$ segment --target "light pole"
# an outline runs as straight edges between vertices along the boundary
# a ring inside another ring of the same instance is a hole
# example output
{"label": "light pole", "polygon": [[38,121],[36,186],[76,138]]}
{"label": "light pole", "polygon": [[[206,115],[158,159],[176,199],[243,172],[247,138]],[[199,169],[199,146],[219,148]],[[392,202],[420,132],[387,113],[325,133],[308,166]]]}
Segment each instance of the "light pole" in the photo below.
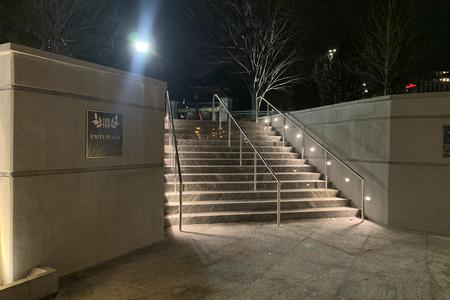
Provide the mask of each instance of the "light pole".
{"label": "light pole", "polygon": [[328,50],[328,56],[330,60],[331,61],[334,57],[337,52],[337,49],[332,49]]}
{"label": "light pole", "polygon": [[363,90],[363,98],[366,98],[369,92],[369,90],[366,83],[364,83],[362,84]]}

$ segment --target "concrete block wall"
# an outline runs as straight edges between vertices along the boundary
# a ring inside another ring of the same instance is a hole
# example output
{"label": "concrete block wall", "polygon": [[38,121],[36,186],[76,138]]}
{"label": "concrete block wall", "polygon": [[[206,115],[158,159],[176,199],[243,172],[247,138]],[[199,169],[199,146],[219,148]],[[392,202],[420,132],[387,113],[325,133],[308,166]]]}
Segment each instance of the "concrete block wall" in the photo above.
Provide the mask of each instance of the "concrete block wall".
{"label": "concrete block wall", "polygon": [[[401,227],[446,234],[450,234],[450,219],[448,215],[450,208],[450,158],[443,158],[443,125],[450,125],[450,93],[439,93],[398,95],[361,100],[307,110],[291,112],[291,116],[300,121],[320,140],[326,144],[366,179],[366,195],[371,197],[371,202],[365,202],[367,217],[378,222]],[[353,200],[355,206],[361,206],[361,189],[356,176],[331,159],[333,163],[329,170],[330,180],[348,197]],[[324,155],[312,140],[305,138],[305,156],[323,172],[324,168]],[[300,149],[302,141],[296,138],[297,131],[290,126],[286,133],[287,140]],[[345,182],[344,178],[350,178],[350,183]],[[319,149],[312,153],[311,148]]]}
{"label": "concrete block wall", "polygon": [[[0,45],[0,199],[2,263],[3,281],[7,283],[22,278],[32,268],[38,265],[47,265],[55,268],[60,276],[74,272],[150,244],[163,238],[163,175],[164,99],[166,84],[160,81],[12,44]],[[87,109],[123,113],[123,156],[87,159],[85,153],[86,141],[86,113]]]}

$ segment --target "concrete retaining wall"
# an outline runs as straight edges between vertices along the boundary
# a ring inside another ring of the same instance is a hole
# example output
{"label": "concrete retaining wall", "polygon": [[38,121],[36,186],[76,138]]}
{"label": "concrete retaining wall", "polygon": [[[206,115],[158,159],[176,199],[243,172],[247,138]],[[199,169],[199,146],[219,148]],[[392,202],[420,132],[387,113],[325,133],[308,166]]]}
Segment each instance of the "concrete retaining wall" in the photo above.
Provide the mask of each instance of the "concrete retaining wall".
{"label": "concrete retaining wall", "polygon": [[[160,81],[12,44],[0,45],[0,224],[3,282],[7,283],[22,277],[37,265],[47,265],[56,269],[60,275],[65,275],[150,244],[163,237],[163,128],[165,83]],[[86,113],[87,109],[123,114],[123,156],[114,157],[86,159]]]}
{"label": "concrete retaining wall", "polygon": [[[443,127],[450,124],[450,93],[431,93],[425,94],[399,95],[362,100],[307,110],[293,112],[291,115],[304,123],[319,140],[324,141],[341,157],[366,179],[366,196],[371,196],[371,201],[366,203],[366,215],[371,219],[378,222],[408,228],[450,234],[450,219],[447,214],[450,210],[450,158],[443,158]],[[356,207],[361,205],[361,189],[357,178],[339,164],[333,162],[329,170],[330,179],[345,195],[353,200]],[[322,171],[324,170],[324,159],[319,147],[309,139],[305,138],[305,156]],[[286,130],[288,140],[300,149],[301,141],[296,138],[297,132],[292,127]],[[349,178],[351,182],[345,182],[344,178]],[[313,153],[310,148],[318,148]]]}

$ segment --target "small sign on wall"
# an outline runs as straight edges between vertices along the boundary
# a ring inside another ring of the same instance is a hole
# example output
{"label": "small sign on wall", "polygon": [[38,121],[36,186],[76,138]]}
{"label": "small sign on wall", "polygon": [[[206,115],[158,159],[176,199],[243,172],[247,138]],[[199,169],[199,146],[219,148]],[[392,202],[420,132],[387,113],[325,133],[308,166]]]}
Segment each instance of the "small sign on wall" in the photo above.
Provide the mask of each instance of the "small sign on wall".
{"label": "small sign on wall", "polygon": [[448,126],[444,126],[444,130],[443,147],[443,153],[444,157],[450,157],[450,125]]}
{"label": "small sign on wall", "polygon": [[87,113],[86,154],[87,158],[94,158],[122,156],[123,134],[123,115],[120,113],[105,112],[88,110]]}

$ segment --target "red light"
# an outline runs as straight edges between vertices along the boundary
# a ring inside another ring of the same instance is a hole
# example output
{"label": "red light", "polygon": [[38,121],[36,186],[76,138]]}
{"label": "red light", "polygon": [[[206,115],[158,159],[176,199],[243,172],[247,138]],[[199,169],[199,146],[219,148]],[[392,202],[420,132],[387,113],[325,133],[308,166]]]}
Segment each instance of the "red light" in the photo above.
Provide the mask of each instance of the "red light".
{"label": "red light", "polygon": [[416,87],[418,86],[415,84],[411,83],[407,85],[406,88],[407,89],[417,88]]}

